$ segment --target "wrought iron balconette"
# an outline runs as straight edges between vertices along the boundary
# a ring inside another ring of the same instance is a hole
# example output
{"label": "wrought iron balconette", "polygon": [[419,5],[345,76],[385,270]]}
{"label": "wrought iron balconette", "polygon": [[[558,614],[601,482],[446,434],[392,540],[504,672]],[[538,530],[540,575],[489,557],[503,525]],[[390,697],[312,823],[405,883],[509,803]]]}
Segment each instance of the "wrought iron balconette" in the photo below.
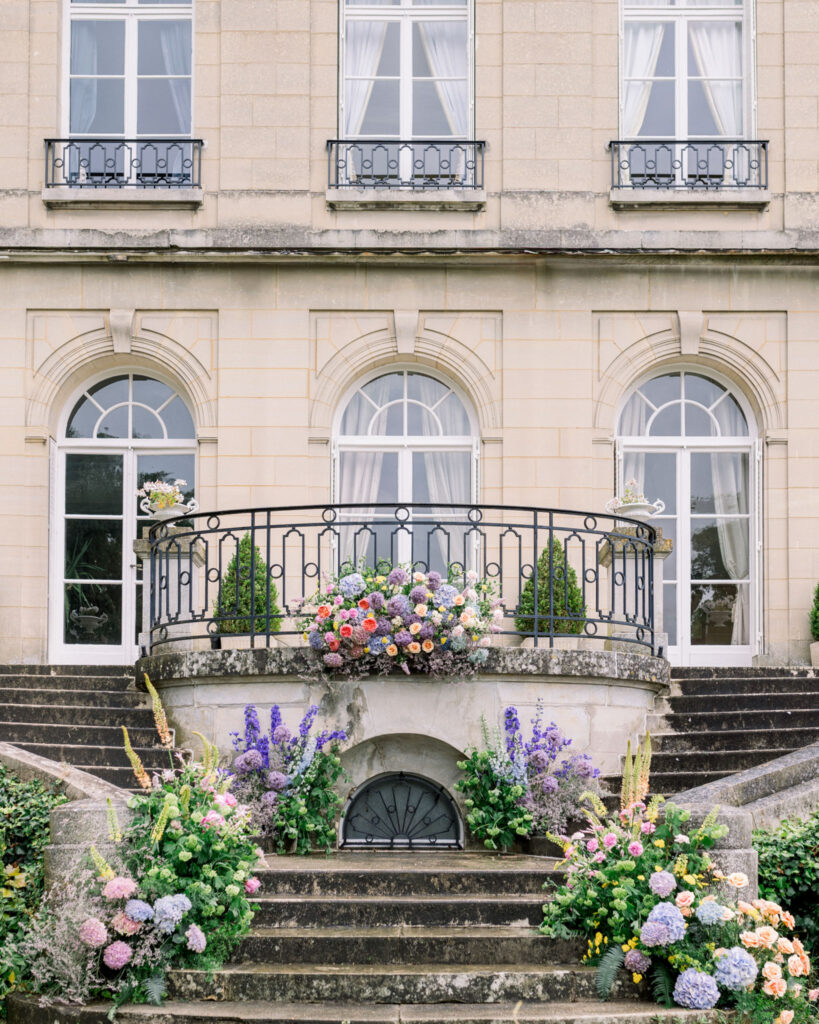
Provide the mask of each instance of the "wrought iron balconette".
{"label": "wrought iron balconette", "polygon": [[123,139],[119,138],[45,139],[45,188],[64,187],[88,189],[193,189],[201,187],[201,159],[203,143],[202,139],[155,138]]}
{"label": "wrought iron balconette", "polygon": [[718,138],[714,139],[669,140],[654,139],[618,140],[610,142],[612,178],[612,189],[651,190],[664,189],[687,190],[715,190],[768,189],[768,141]]}
{"label": "wrought iron balconette", "polygon": [[416,140],[328,140],[328,184],[331,189],[401,189],[419,190],[484,189],[484,158],[485,142],[460,140]]}
{"label": "wrought iron balconette", "polygon": [[412,565],[417,571],[461,574],[471,570],[492,583],[505,608],[497,635],[532,637],[535,645],[553,646],[562,637],[606,642],[613,637],[634,645],[635,651],[655,649],[654,571],[656,532],[649,524],[612,515],[514,506],[345,504],[200,512],[154,526],[149,537],[149,564],[143,572],[148,585],[147,646],[154,651],[178,643],[184,647],[218,645],[224,636],[249,636],[251,646],[304,643],[299,618],[304,600],[314,596],[327,576],[352,571],[364,563],[388,573],[391,567]]}

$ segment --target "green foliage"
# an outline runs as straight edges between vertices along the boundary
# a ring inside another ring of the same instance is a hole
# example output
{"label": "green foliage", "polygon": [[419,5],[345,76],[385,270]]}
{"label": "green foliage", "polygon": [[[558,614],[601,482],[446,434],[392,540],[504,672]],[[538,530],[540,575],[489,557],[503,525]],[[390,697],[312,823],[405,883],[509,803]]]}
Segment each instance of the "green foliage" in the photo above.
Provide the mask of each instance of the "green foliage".
{"label": "green foliage", "polygon": [[812,639],[819,642],[819,584],[817,584],[814,594],[813,604],[810,613],[810,626]]}
{"label": "green foliage", "polygon": [[596,983],[601,1000],[604,1001],[608,999],[615,981],[617,973],[622,966],[625,958],[625,952],[621,946],[615,946],[608,949],[600,959],[597,970]]}
{"label": "green foliage", "polygon": [[774,831],[759,830],[754,832],[753,843],[759,858],[759,890],[761,896],[788,908],[795,916],[800,934],[807,948],[819,955],[819,811],[804,819],[786,820]]}
{"label": "green foliage", "polygon": [[0,900],[0,1018],[5,1016],[4,999],[19,977],[21,965],[16,964],[13,954],[13,945],[36,910],[43,893],[43,852],[49,841],[49,811],[68,800],[65,796],[36,780],[23,781],[0,763]]}
{"label": "green foliage", "polygon": [[[248,532],[240,541],[238,551],[230,560],[213,609],[221,634],[242,634],[251,632],[251,610],[254,621],[252,633],[278,632],[281,627],[281,614],[278,604],[278,594],[276,586],[269,577],[268,568],[257,546],[253,544],[251,536]],[[270,618],[268,626],[268,598]],[[251,567],[253,567],[253,579],[251,582]],[[251,609],[251,596],[253,596],[253,608]]]}
{"label": "green foliage", "polygon": [[[574,569],[567,564],[563,547],[558,539],[554,539],[551,546],[544,549],[537,562],[537,628],[540,633],[579,634],[583,632],[586,609]],[[516,629],[522,634],[533,634],[535,630],[535,574],[526,581],[520,597],[515,620]]]}
{"label": "green foliage", "polygon": [[653,998],[660,1005],[671,1008],[674,1004],[673,998],[674,978],[666,963],[661,960],[656,960],[652,966],[649,978]]}
{"label": "green foliage", "polygon": [[308,854],[322,848],[328,853],[335,849],[337,836],[336,827],[337,812],[342,801],[335,788],[336,783],[344,772],[338,754],[338,744],[334,743],[328,752],[318,751],[303,775],[296,776],[289,788],[281,794],[277,802],[274,825],[278,853],[293,852],[299,854]]}
{"label": "green foliage", "polygon": [[486,847],[493,850],[509,848],[522,837],[528,836],[532,829],[533,819],[531,813],[523,809],[517,802],[524,793],[523,786],[499,778],[494,769],[491,753],[487,751],[472,750],[468,754],[467,760],[458,762],[458,768],[467,774],[455,784],[455,788],[466,795],[467,821],[471,831],[476,838],[481,839]]}

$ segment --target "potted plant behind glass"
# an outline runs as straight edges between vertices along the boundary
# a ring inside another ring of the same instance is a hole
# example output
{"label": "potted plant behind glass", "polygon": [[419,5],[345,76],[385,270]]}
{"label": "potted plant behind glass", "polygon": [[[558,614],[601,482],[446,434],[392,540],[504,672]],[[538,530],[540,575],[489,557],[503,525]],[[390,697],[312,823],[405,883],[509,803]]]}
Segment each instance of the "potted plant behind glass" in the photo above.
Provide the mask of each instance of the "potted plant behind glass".
{"label": "potted plant behind glass", "polygon": [[[551,548],[546,547],[540,555],[537,565],[537,636],[547,636],[551,633],[568,634],[572,637],[584,633],[586,608],[575,570],[567,563],[563,547],[558,539],[554,537]],[[533,637],[535,633],[535,573],[524,584],[515,615],[515,628],[525,637]],[[578,641],[563,637],[570,644],[576,645]],[[565,642],[554,646],[568,646]]]}
{"label": "potted plant behind glass", "polygon": [[[282,616],[278,603],[277,587],[269,577],[268,568],[258,548],[252,541],[250,533],[246,533],[240,541],[237,552],[232,556],[219,586],[218,594],[213,607],[213,616],[218,632],[210,638],[212,649],[221,649],[223,636],[247,634],[251,633],[251,592],[253,596],[253,632],[262,636],[280,631]],[[254,564],[253,585],[251,589],[251,564]],[[270,617],[268,626],[268,595]]]}
{"label": "potted plant behind glass", "polygon": [[147,481],[137,490],[137,495],[142,498],[140,505],[141,510],[155,520],[164,520],[175,518],[194,513],[198,508],[198,503],[192,499],[187,503],[184,502],[184,496],[181,490],[186,484],[186,480],[178,479],[172,483],[161,480]]}
{"label": "potted plant behind glass", "polygon": [[814,667],[819,667],[819,584],[817,584],[814,594],[814,599],[812,608],[810,614],[810,623],[811,635],[814,642],[810,644],[811,665]]}
{"label": "potted plant behind glass", "polygon": [[626,482],[625,490],[622,495],[613,497],[606,503],[605,508],[609,513],[644,521],[663,512],[665,508],[664,502],[659,499],[653,502],[649,501],[639,488],[637,480],[632,478]]}

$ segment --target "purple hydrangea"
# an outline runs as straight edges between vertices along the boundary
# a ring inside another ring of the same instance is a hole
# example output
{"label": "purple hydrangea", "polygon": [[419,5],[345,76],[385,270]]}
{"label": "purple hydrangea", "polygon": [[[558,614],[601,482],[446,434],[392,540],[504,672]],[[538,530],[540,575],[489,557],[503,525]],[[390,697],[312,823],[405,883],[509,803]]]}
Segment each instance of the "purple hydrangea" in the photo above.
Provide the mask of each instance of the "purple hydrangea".
{"label": "purple hydrangea", "polygon": [[272,736],[273,742],[277,744],[283,744],[288,742],[292,735],[290,730],[285,724],[279,724],[273,731]]}
{"label": "purple hydrangea", "polygon": [[726,909],[714,901],[707,901],[702,903],[695,911],[696,916],[701,924],[708,926],[719,924],[723,922],[723,917]]}
{"label": "purple hydrangea", "polygon": [[626,954],[624,961],[624,965],[626,969],[635,973],[644,974],[651,963],[651,959],[639,950],[635,949],[631,949]]}
{"label": "purple hydrangea", "polygon": [[420,603],[426,603],[427,599],[427,586],[418,585],[410,591],[409,598],[413,605]]}
{"label": "purple hydrangea", "polygon": [[377,637],[386,637],[391,633],[392,627],[390,620],[388,618],[382,617],[377,619],[377,624],[374,632]]}
{"label": "purple hydrangea", "polygon": [[336,652],[329,652],[323,656],[323,661],[326,666],[330,668],[340,668],[343,664],[344,658]]}
{"label": "purple hydrangea", "polygon": [[674,904],[665,902],[657,904],[650,912],[647,921],[651,923],[659,923],[667,928],[670,936],[670,942],[678,942],[684,938],[686,927],[684,918],[681,912]]}
{"label": "purple hydrangea", "polygon": [[432,639],[435,631],[434,626],[428,622],[423,624],[418,634],[418,639],[421,640]]}
{"label": "purple hydrangea", "polygon": [[204,952],[206,945],[206,938],[202,930],[196,924],[192,924],[185,933],[185,937],[187,940],[187,948],[193,952],[198,953]]}
{"label": "purple hydrangea", "polygon": [[714,976],[717,983],[723,987],[732,991],[738,991],[748,988],[756,979],[758,972],[758,966],[753,956],[741,947],[735,945],[719,957]]}
{"label": "purple hydrangea", "polygon": [[413,638],[411,634],[406,630],[402,629],[397,631],[394,638],[397,646],[401,647],[405,647],[412,642]]}
{"label": "purple hydrangea", "polygon": [[432,571],[428,574],[427,581],[428,590],[434,592],[438,590],[441,585],[441,581],[442,579],[441,574],[435,571]]}
{"label": "purple hydrangea", "polygon": [[387,583],[392,586],[401,586],[407,583],[409,579],[408,573],[404,569],[397,567],[392,569],[387,578]]}
{"label": "purple hydrangea", "polygon": [[640,933],[640,940],[646,947],[664,946],[668,945],[671,941],[669,929],[664,925],[658,922],[647,921],[643,926]]}
{"label": "purple hydrangea", "polygon": [[287,779],[286,775],[279,771],[275,771],[268,772],[267,783],[270,789],[279,792],[286,788],[287,783]]}
{"label": "purple hydrangea", "polygon": [[361,573],[352,573],[340,579],[338,585],[340,591],[347,599],[351,599],[357,596],[363,592],[365,588],[365,582]]}
{"label": "purple hydrangea", "polygon": [[386,608],[388,614],[392,617],[398,616],[402,617],[410,613],[410,604],[408,598],[403,594],[396,594],[387,601]]}
{"label": "purple hydrangea", "polygon": [[367,594],[367,599],[373,611],[379,611],[384,607],[385,601],[383,594],[377,591]]}
{"label": "purple hydrangea", "polygon": [[693,968],[688,968],[680,974],[677,979],[673,993],[674,1002],[678,1005],[693,1009],[712,1009],[719,1000],[719,991],[716,981],[712,976]]}
{"label": "purple hydrangea", "polygon": [[124,912],[128,918],[135,922],[144,922],[152,919],[154,915],[153,908],[147,903],[141,900],[135,899],[131,899],[125,905]]}
{"label": "purple hydrangea", "polygon": [[656,871],[649,877],[649,887],[650,891],[664,899],[677,887],[676,879],[673,874],[667,871]]}
{"label": "purple hydrangea", "polygon": [[314,630],[308,633],[308,643],[311,648],[316,651],[321,650],[324,644],[323,638],[319,630]]}
{"label": "purple hydrangea", "polygon": [[176,894],[159,898],[154,904],[154,923],[157,929],[166,934],[170,934],[174,932],[177,925],[191,908],[192,904],[185,894]]}
{"label": "purple hydrangea", "polygon": [[250,749],[237,757],[234,762],[233,769],[238,774],[245,774],[262,769],[264,765],[264,761],[261,753],[255,749]]}

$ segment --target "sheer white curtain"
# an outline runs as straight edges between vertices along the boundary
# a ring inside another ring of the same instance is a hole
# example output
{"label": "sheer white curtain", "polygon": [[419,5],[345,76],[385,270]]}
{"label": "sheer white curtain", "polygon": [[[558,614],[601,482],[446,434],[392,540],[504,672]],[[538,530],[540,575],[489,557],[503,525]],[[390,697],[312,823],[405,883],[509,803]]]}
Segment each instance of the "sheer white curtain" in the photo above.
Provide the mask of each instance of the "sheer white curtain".
{"label": "sheer white curtain", "polygon": [[[345,27],[346,38],[345,57],[345,69],[346,83],[343,132],[345,138],[355,138],[360,132],[373,84],[372,79],[378,68],[386,36],[387,22],[348,20]],[[350,76],[364,76],[364,80],[351,79]]]}
{"label": "sheer white curtain", "polygon": [[[70,101],[70,129],[72,133],[85,134],[92,130],[97,113],[98,79],[93,77],[72,79]],[[78,71],[82,74],[91,76],[96,75],[98,68],[98,44],[96,22],[75,20],[71,25],[71,53],[70,62],[72,71]]]}
{"label": "sheer white curtain", "polygon": [[623,76],[624,80],[623,113],[623,136],[628,139],[636,138],[639,134],[646,112],[652,86],[652,81],[629,81],[629,79],[650,79],[655,73],[666,26],[662,23],[629,22],[625,23],[624,57]]}
{"label": "sheer white curtain", "polygon": [[468,61],[466,23],[461,21],[420,22],[419,27],[428,62],[433,76],[438,80],[435,84],[452,135],[459,138],[466,138],[468,130],[468,110],[467,77]]}
{"label": "sheer white curtain", "polygon": [[692,22],[689,26],[689,37],[699,73],[705,80],[703,84],[710,109],[720,135],[737,138],[742,132],[742,93],[741,82],[742,70],[741,27],[736,21],[725,22]]}
{"label": "sheer white curtain", "polygon": [[[165,74],[169,76],[186,76],[190,75],[191,55],[191,23],[186,21],[158,22],[161,27],[160,32],[162,59]],[[190,79],[186,77],[169,77],[168,80],[179,134],[190,133],[191,108],[190,99]]]}
{"label": "sheer white curtain", "polygon": [[[620,437],[641,437],[646,435],[648,417],[650,412],[648,404],[639,394],[634,394],[624,408],[620,418],[619,433]],[[645,486],[645,452],[629,450],[624,453],[623,460],[623,486],[629,479],[635,479],[643,493]]]}

